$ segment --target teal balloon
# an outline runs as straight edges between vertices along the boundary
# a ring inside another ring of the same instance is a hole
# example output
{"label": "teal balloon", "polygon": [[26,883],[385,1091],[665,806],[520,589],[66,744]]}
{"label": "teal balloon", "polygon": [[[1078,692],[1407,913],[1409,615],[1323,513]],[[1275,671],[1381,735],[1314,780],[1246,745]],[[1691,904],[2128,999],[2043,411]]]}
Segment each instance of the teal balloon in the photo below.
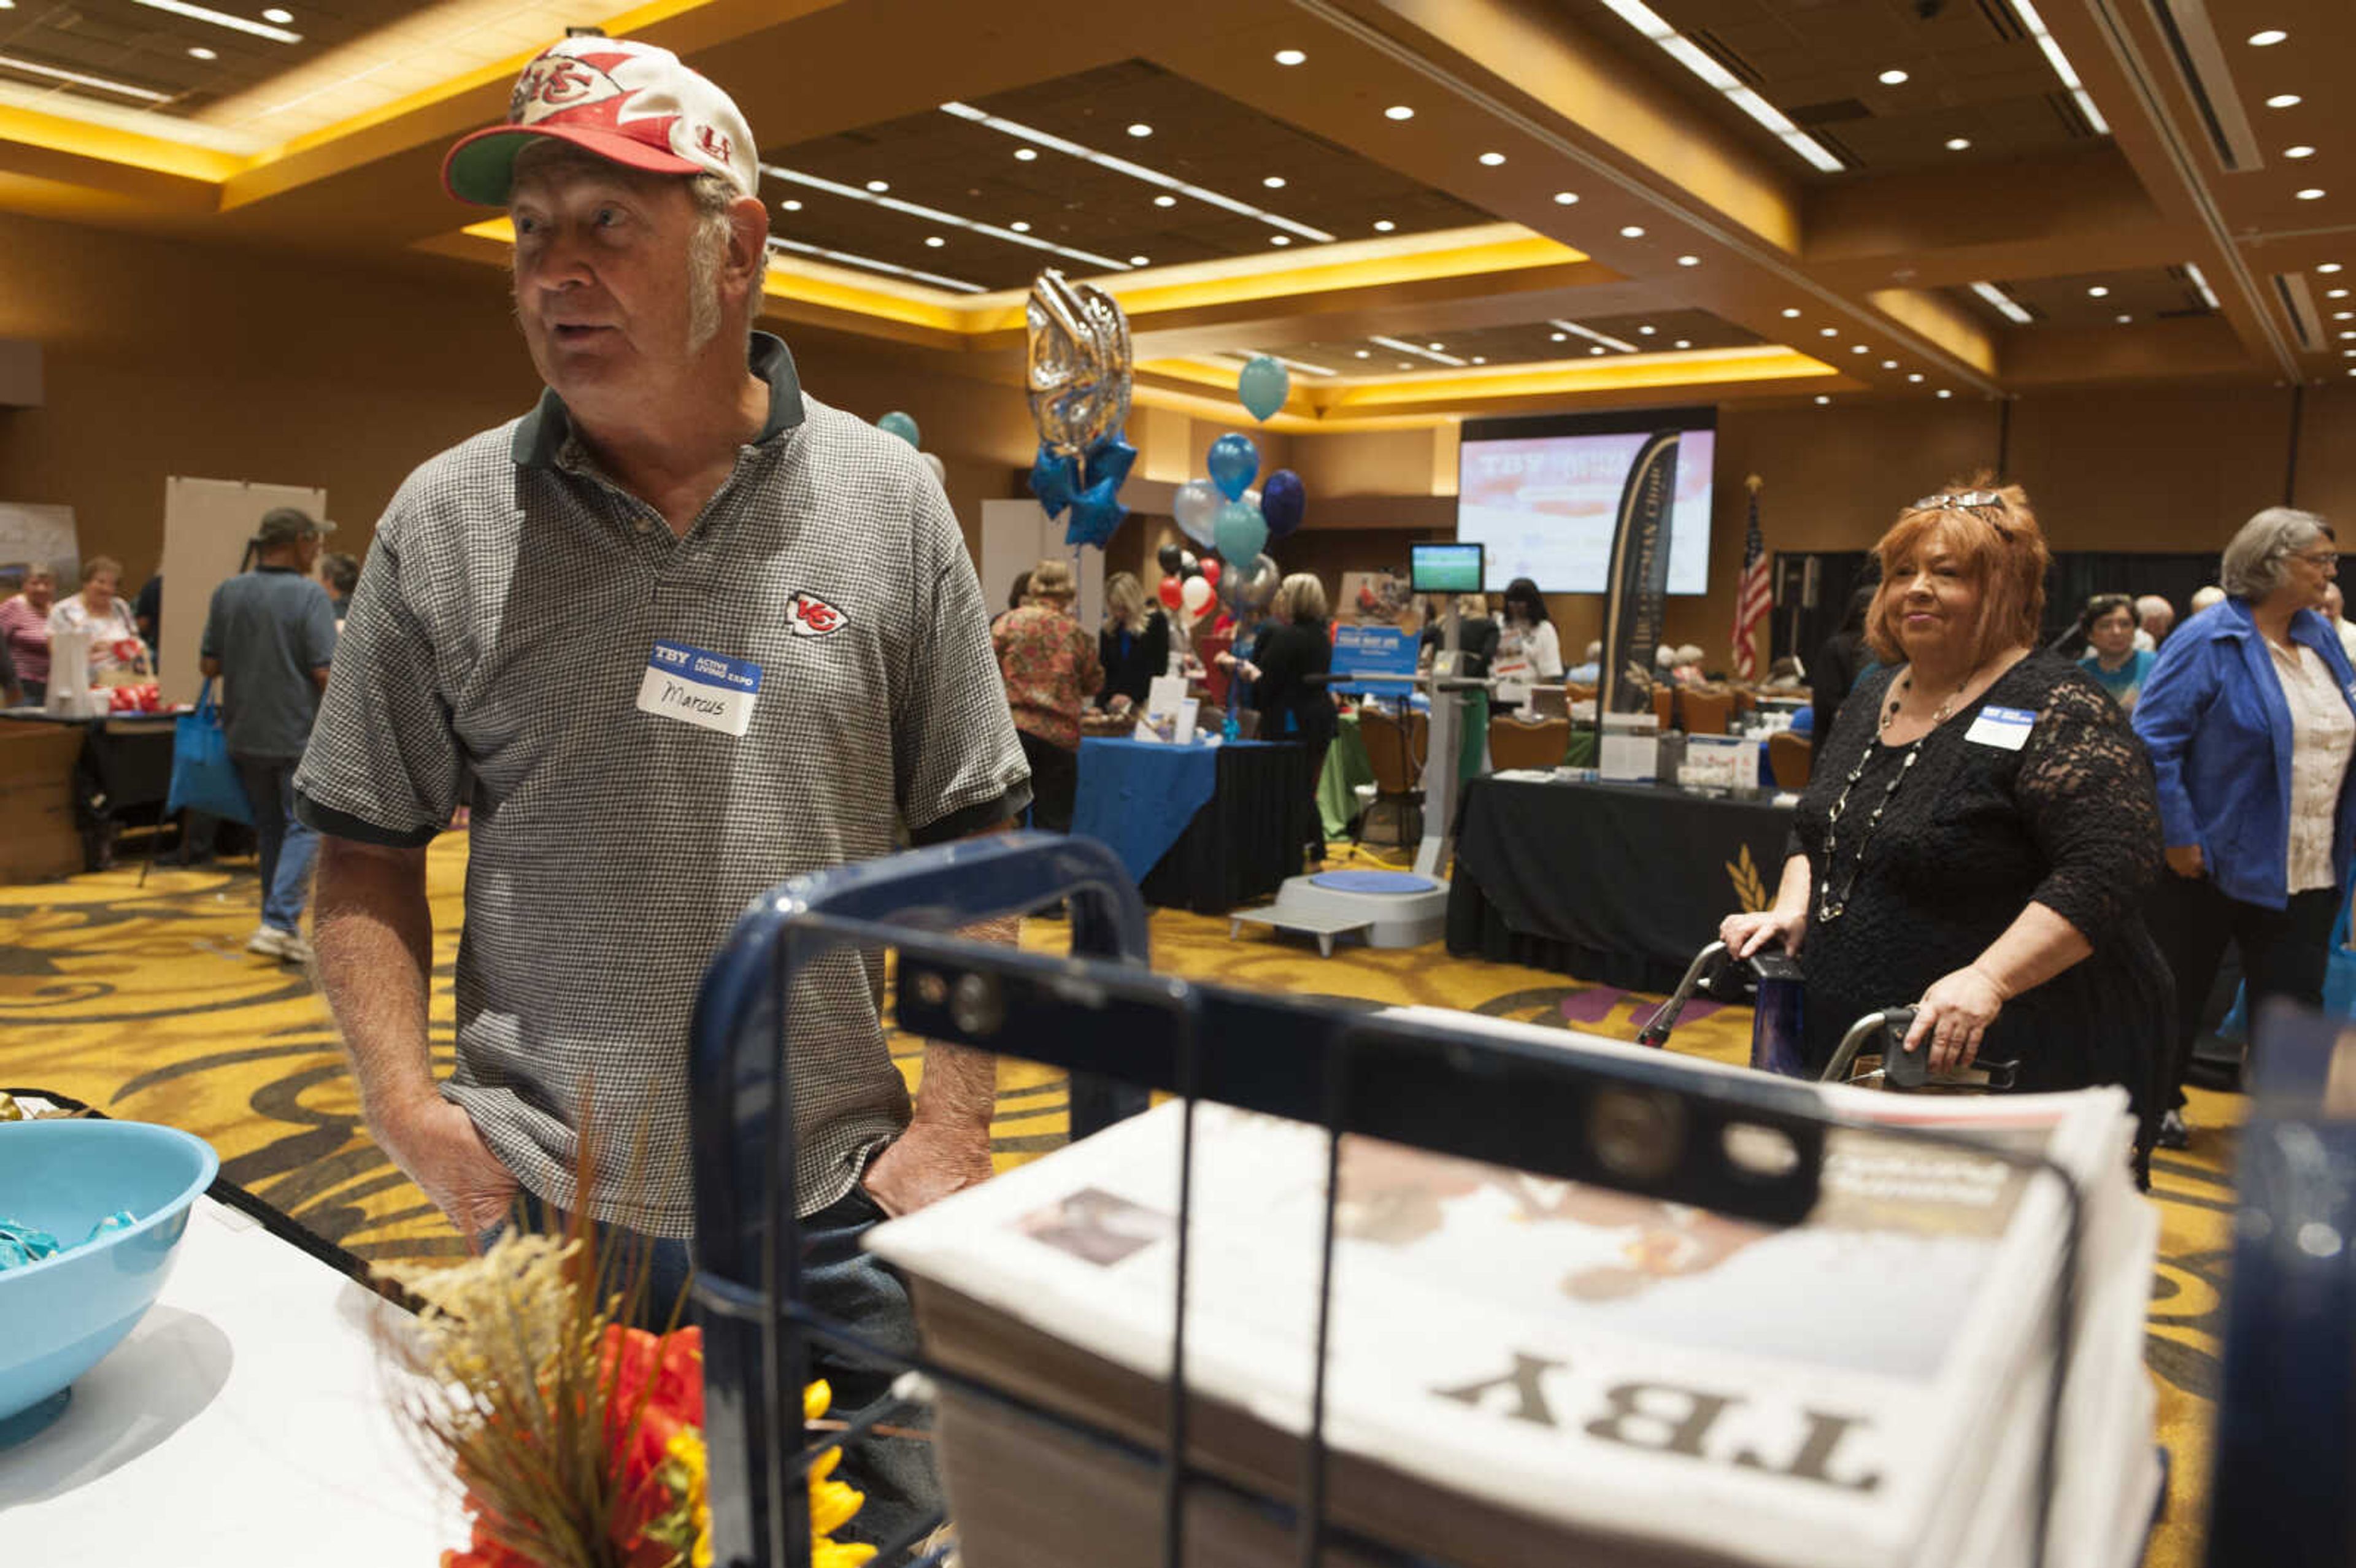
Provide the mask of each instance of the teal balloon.
{"label": "teal balloon", "polygon": [[1230,502],[1220,509],[1215,523],[1214,533],[1215,547],[1222,557],[1230,563],[1253,561],[1259,555],[1268,539],[1268,527],[1258,507],[1239,500]]}
{"label": "teal balloon", "polygon": [[876,422],[879,429],[902,439],[913,447],[920,447],[920,435],[918,424],[910,415],[897,411],[884,413]]}
{"label": "teal balloon", "polygon": [[1264,421],[1283,406],[1289,392],[1289,374],[1281,363],[1270,356],[1261,355],[1251,358],[1241,370],[1238,382],[1238,393],[1241,402],[1256,420]]}
{"label": "teal balloon", "polygon": [[1259,455],[1256,445],[1249,438],[1236,432],[1226,432],[1216,438],[1210,448],[1206,462],[1207,473],[1219,492],[1231,502],[1239,500],[1258,472]]}

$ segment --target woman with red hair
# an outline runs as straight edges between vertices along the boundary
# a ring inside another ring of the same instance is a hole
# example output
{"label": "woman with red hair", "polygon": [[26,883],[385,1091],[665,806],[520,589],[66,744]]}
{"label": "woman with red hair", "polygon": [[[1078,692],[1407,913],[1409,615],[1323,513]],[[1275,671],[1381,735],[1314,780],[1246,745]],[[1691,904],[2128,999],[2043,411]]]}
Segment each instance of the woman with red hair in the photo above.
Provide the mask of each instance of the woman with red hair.
{"label": "woman with red hair", "polygon": [[1982,482],[1913,503],[1875,548],[1883,580],[1867,616],[1867,641],[1885,667],[1862,680],[1817,748],[1820,763],[1796,812],[1793,845],[1772,909],[1728,917],[1719,933],[1738,956],[1773,942],[1804,957],[1806,1061],[1821,1068],[1848,1025],[1865,1013],[1912,1001],[1920,1010],[1904,1044],[1946,1072],[1987,1058],[2019,1060],[2018,1089],[2043,1091],[2115,1083],[2127,1088],[2141,1125],[2138,1153],[2150,1147],[2158,1047],[2168,1037],[2169,975],[2137,912],[2163,861],[2152,768],[2125,719],[2091,677],[2039,644],[2048,549],[2023,492]]}

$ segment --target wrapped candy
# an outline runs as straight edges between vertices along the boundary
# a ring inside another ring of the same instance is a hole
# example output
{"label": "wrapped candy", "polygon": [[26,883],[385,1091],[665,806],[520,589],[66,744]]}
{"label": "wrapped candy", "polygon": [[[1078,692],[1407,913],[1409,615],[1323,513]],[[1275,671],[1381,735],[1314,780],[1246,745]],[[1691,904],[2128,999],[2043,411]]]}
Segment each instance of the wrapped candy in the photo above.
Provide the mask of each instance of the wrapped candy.
{"label": "wrapped candy", "polygon": [[[0,1218],[0,1273],[37,1263],[66,1250],[52,1233],[13,1221]],[[81,1245],[91,1244],[109,1232],[127,1229],[137,1221],[130,1211],[118,1210],[95,1224]]]}

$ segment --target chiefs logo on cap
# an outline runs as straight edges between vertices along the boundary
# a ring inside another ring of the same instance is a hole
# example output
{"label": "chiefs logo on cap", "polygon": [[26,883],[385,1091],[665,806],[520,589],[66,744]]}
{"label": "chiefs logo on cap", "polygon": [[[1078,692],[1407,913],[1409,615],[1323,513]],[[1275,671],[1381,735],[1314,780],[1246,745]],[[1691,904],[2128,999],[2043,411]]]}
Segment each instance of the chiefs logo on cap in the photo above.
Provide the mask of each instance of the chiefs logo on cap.
{"label": "chiefs logo on cap", "polygon": [[796,593],[787,609],[787,619],[796,636],[824,636],[839,630],[847,624],[847,619],[841,612],[813,594],[805,592]]}
{"label": "chiefs logo on cap", "polygon": [[545,54],[530,63],[519,78],[511,96],[509,116],[510,123],[530,124],[552,115],[623,96],[624,89],[602,69],[578,57]]}

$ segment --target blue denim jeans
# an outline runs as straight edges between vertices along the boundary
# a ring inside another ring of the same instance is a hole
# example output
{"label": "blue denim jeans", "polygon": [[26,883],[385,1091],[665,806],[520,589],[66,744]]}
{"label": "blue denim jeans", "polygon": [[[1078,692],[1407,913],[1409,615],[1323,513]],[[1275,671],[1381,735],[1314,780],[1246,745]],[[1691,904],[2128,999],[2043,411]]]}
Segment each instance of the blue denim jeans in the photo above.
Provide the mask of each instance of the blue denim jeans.
{"label": "blue denim jeans", "polygon": [[[855,1185],[841,1200],[802,1220],[804,1300],[812,1309],[851,1328],[878,1347],[900,1357],[914,1358],[918,1342],[905,1282],[895,1271],[860,1247],[864,1234],[886,1217],[862,1185]],[[837,1538],[881,1546],[945,1509],[929,1441],[871,1436],[846,1446],[838,1477],[866,1495],[866,1502]],[[810,1349],[813,1377],[826,1380],[834,1397],[828,1419],[853,1423],[887,1403],[899,1369],[813,1340]],[[693,1271],[689,1243],[657,1237],[652,1241],[642,1327],[659,1330]],[[531,1194],[522,1193],[518,1202],[525,1223],[536,1229],[553,1228],[552,1211]],[[645,1239],[614,1226],[600,1226],[600,1245],[644,1243]],[[929,1424],[924,1412],[904,1410],[890,1416],[884,1424],[911,1429]],[[479,1238],[486,1248],[509,1228],[504,1221]]]}
{"label": "blue denim jeans", "polygon": [[293,779],[300,759],[273,759],[233,754],[232,761],[252,808],[259,844],[260,874],[263,895],[262,923],[285,932],[297,931],[310,889],[310,875],[317,842],[317,833],[294,816]]}

